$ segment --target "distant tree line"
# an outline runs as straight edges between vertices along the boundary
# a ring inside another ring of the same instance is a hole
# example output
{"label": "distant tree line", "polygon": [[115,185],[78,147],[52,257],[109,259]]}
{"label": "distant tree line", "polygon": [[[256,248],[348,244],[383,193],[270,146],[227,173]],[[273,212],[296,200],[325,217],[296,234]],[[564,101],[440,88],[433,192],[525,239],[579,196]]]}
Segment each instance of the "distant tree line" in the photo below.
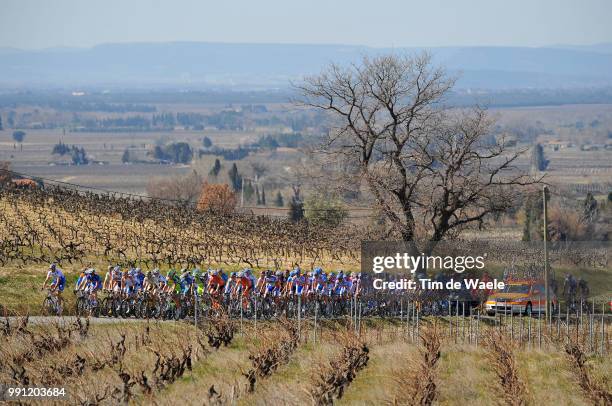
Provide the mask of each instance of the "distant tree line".
{"label": "distant tree line", "polygon": [[213,147],[209,149],[200,149],[198,152],[198,156],[200,157],[204,155],[210,155],[222,157],[228,161],[233,161],[240,160],[246,158],[253,149],[254,148],[247,148],[240,146],[236,148],[225,148]]}
{"label": "distant tree line", "polygon": [[252,144],[253,147],[258,147],[266,149],[275,149],[280,147],[295,148],[299,146],[304,142],[304,138],[302,134],[298,133],[284,133],[280,134],[266,135],[259,138],[257,142]]}
{"label": "distant tree line", "polygon": [[163,161],[168,161],[174,163],[179,163],[186,164],[192,161],[193,157],[193,151],[189,144],[184,142],[176,142],[178,143],[173,143],[163,146],[155,146],[153,153],[153,158]]}
{"label": "distant tree line", "polygon": [[52,151],[52,155],[59,155],[61,156],[70,155],[73,165],[85,165],[90,162],[86,152],[84,148],[73,145],[69,146],[60,141],[60,142],[54,145]]}
{"label": "distant tree line", "polygon": [[104,112],[123,113],[132,112],[149,113],[157,111],[154,105],[123,103],[117,103],[95,102],[59,100],[41,104],[43,107],[46,106],[59,111],[67,111],[72,112],[76,111],[81,112]]}

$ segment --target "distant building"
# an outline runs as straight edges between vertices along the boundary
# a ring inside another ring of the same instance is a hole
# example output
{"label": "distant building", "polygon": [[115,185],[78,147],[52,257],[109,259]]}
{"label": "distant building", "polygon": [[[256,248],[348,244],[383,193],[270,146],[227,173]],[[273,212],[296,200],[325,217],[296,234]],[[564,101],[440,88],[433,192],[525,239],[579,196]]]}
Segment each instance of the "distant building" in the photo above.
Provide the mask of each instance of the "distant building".
{"label": "distant building", "polygon": [[553,151],[557,151],[561,149],[570,148],[574,145],[571,142],[558,140],[551,140],[553,141],[549,141],[545,144],[547,148],[549,148],[553,150]]}

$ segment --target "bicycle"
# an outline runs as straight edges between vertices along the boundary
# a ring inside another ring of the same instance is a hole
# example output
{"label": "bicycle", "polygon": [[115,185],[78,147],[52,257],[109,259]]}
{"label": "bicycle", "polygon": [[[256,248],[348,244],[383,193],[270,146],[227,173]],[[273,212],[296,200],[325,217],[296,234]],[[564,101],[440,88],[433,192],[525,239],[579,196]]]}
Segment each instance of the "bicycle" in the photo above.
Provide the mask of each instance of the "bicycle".
{"label": "bicycle", "polygon": [[54,290],[49,288],[47,290],[47,295],[43,301],[42,305],[42,309],[41,313],[46,316],[50,316],[53,315],[57,316],[61,316],[62,312],[62,306],[59,299],[57,295],[53,294]]}
{"label": "bicycle", "polygon": [[79,316],[87,316],[98,317],[100,314],[100,307],[98,302],[92,298],[92,294],[79,290],[74,293],[77,294],[76,309],[76,314]]}

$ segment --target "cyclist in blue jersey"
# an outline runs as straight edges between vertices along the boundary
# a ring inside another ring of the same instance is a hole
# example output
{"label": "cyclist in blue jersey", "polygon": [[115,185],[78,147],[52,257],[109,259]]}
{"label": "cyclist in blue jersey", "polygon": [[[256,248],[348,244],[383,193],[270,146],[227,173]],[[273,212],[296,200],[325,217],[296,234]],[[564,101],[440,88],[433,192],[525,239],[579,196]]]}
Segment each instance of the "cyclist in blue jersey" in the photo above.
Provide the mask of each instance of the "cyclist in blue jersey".
{"label": "cyclist in blue jersey", "polygon": [[194,279],[190,271],[185,268],[182,268],[181,271],[180,279],[181,293],[184,295],[191,293],[192,288],[194,284]]}
{"label": "cyclist in blue jersey", "polygon": [[85,294],[88,295],[94,306],[97,302],[97,291],[103,288],[103,281],[101,277],[97,274],[94,268],[87,268],[83,273],[83,277],[79,278],[80,280],[77,284],[75,291],[81,291]]}
{"label": "cyclist in blue jersey", "polygon": [[132,274],[134,282],[134,286],[136,292],[142,290],[144,283],[145,278],[145,274],[141,271],[141,269],[137,267],[137,268],[133,269]]}
{"label": "cyclist in blue jersey", "polygon": [[63,300],[61,295],[65,287],[66,283],[66,279],[61,269],[54,263],[49,266],[46,278],[42,286],[42,291],[46,288],[48,283],[49,283],[48,287],[50,288],[52,294],[57,297],[60,308],[60,310],[63,306]]}

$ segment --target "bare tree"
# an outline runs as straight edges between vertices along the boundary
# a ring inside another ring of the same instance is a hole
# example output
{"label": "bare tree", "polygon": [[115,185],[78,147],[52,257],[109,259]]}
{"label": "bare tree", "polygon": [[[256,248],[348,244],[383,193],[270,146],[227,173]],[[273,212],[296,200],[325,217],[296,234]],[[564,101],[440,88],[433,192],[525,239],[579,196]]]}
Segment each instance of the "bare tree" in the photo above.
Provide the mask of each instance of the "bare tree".
{"label": "bare tree", "polygon": [[302,95],[300,104],[330,112],[333,127],[319,152],[351,163],[359,177],[365,184],[397,235],[406,242],[413,253],[431,253],[437,242],[450,237],[469,225],[484,226],[488,215],[502,212],[512,206],[518,187],[536,182],[515,167],[515,161],[523,151],[508,151],[503,141],[488,136],[492,122],[483,108],[455,109],[445,105],[445,98],[454,85],[454,79],[447,76],[443,70],[432,66],[431,57],[424,53],[413,57],[390,55],[363,59],[362,63],[345,68],[332,65],[317,76],[308,77],[297,87]]}
{"label": "bare tree", "polygon": [[194,170],[188,174],[162,178],[150,179],[146,187],[147,194],[151,197],[162,199],[174,200],[188,202],[196,202],[200,195],[202,187],[202,177]]}
{"label": "bare tree", "polygon": [[257,178],[259,178],[263,177],[266,172],[267,172],[268,168],[263,162],[253,161],[250,164],[254,174]]}

